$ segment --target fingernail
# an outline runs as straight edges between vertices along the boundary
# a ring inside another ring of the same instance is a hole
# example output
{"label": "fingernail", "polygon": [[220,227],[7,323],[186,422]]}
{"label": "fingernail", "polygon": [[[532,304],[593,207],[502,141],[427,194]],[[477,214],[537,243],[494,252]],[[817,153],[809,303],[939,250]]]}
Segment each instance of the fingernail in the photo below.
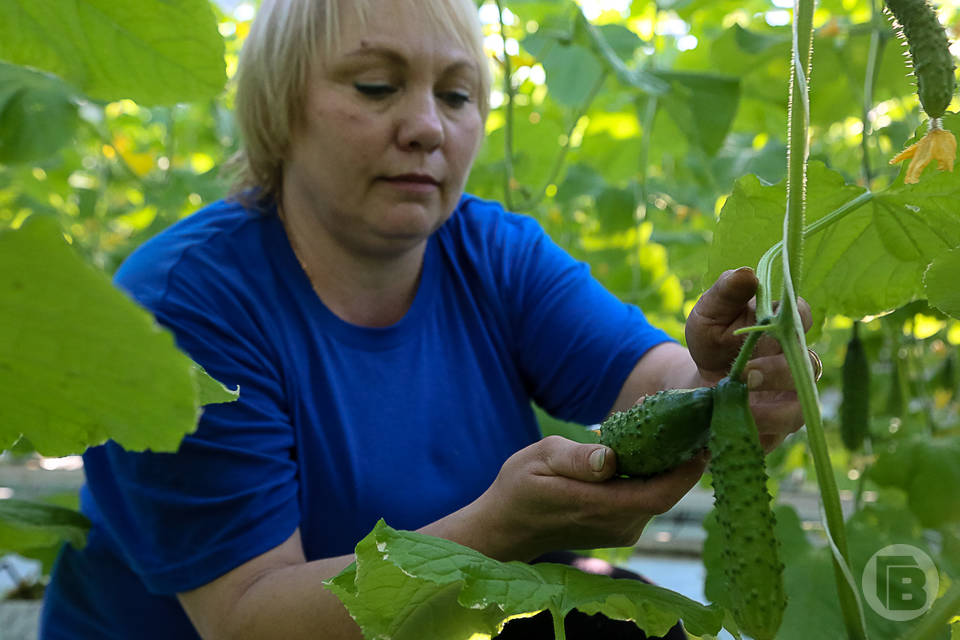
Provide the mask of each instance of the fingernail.
{"label": "fingernail", "polygon": [[590,455],[589,460],[590,467],[593,471],[598,472],[602,470],[604,465],[605,459],[606,449],[603,447],[595,449]]}
{"label": "fingernail", "polygon": [[747,383],[748,389],[758,389],[763,382],[764,376],[759,370],[753,369],[748,372],[747,379]]}

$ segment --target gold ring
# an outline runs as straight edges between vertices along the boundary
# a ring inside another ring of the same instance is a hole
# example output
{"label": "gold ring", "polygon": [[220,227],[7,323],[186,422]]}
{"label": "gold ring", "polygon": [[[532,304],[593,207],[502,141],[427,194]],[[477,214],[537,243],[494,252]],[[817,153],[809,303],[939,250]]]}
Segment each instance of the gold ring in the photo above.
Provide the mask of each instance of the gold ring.
{"label": "gold ring", "polygon": [[822,362],[818,354],[812,349],[808,348],[807,350],[812,359],[814,374],[815,382],[819,381],[822,375],[823,371],[823,367]]}

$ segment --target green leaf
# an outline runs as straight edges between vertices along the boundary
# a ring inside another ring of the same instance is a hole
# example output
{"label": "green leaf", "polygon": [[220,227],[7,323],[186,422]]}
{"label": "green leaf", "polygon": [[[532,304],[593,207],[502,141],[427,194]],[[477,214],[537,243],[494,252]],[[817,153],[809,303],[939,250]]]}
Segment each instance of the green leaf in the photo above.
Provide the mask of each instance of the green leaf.
{"label": "green leaf", "polygon": [[216,18],[208,0],[143,0],[120,2],[113,0],[8,0],[0,4],[0,59],[53,72],[94,99],[109,101],[128,98],[144,105],[168,104],[212,98],[222,90],[226,80],[223,41],[217,30]]}
{"label": "green leaf", "polygon": [[637,225],[636,212],[636,200],[632,189],[624,189],[609,187],[601,192],[596,200],[596,208],[603,230],[610,232],[622,231],[633,228]]}
{"label": "green leaf", "polygon": [[870,478],[882,486],[894,486],[906,491],[910,508],[925,526],[934,527],[950,522],[960,521],[960,494],[955,490],[960,484],[960,437],[931,439],[917,437],[898,442],[880,454],[869,472]]}
{"label": "green leaf", "polygon": [[12,65],[0,63],[0,163],[8,164],[40,160],[54,153],[71,140],[78,122],[77,106],[73,101],[71,89],[58,78]]}
{"label": "green leaf", "polygon": [[670,84],[672,90],[660,98],[667,111],[692,144],[698,146],[712,156],[718,151],[723,143],[736,115],[740,92],[739,78],[710,73],[678,72],[657,72],[657,76]]}
{"label": "green leaf", "polygon": [[[235,398],[235,394],[208,393],[215,385],[190,359],[176,348],[172,335],[157,325],[152,316],[112,285],[106,275],[85,263],[63,240],[57,221],[44,216],[30,216],[20,230],[0,233],[0,450],[9,446],[24,434],[41,454],[55,456],[77,453],[111,438],[130,450],[175,451],[182,437],[195,429],[201,403],[219,399]],[[198,386],[207,388],[201,401]]]}
{"label": "green leaf", "polygon": [[15,499],[0,500],[0,551],[7,552],[22,553],[31,550],[42,550],[66,541],[78,548],[85,546],[87,533],[90,527],[90,521],[82,514],[74,510],[59,506]]}
{"label": "green leaf", "polygon": [[620,580],[584,573],[571,567],[549,563],[533,565],[517,562],[502,563],[486,557],[478,552],[449,541],[412,532],[393,530],[381,520],[370,534],[356,546],[356,563],[326,584],[343,602],[369,638],[469,638],[475,633],[496,634],[509,617],[531,614],[548,609],[561,618],[574,608],[589,614],[600,613],[616,619],[630,619],[650,634],[662,635],[680,619],[692,635],[715,634],[721,629],[721,614],[717,608],[705,607],[673,592],[633,580]]}
{"label": "green leaf", "polygon": [[540,61],[545,70],[548,89],[552,98],[562,104],[575,107],[582,105],[590,94],[592,88],[603,72],[603,67],[593,54],[587,49],[578,45],[558,45],[548,49]]}
{"label": "green leaf", "polygon": [[[922,279],[928,264],[946,250],[960,246],[960,209],[954,205],[960,197],[960,173],[941,173],[924,176],[920,184],[898,186],[876,195],[872,201],[825,230],[808,238],[805,244],[800,294],[811,304],[815,319],[837,314],[859,317],[888,311],[925,295]],[[723,208],[708,260],[708,269],[704,282],[711,282],[725,269],[746,265],[754,266],[764,251],[781,239],[785,197],[783,183],[769,187],[750,175],[738,181]],[[811,162],[808,171],[806,224],[811,223],[863,193],[862,188],[846,184],[841,175],[815,162]],[[960,117],[949,113],[943,122],[953,130],[960,130]],[[773,284],[775,295],[779,293],[779,277]]]}
{"label": "green leaf", "polygon": [[924,283],[927,299],[931,305],[956,318],[960,318],[960,289],[957,285],[957,277],[960,272],[960,247],[946,252],[937,257],[929,266],[924,276]]}
{"label": "green leaf", "polygon": [[197,397],[197,404],[201,406],[212,404],[231,402],[237,400],[240,392],[239,387],[235,390],[231,390],[218,381],[208,375],[203,368],[198,365],[194,364],[192,372],[196,385]]}

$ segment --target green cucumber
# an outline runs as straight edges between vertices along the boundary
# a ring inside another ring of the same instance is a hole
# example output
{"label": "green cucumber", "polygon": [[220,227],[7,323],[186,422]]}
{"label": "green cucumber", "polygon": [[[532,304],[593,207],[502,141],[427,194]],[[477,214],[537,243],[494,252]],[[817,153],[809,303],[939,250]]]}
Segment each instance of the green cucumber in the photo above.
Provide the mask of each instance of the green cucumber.
{"label": "green cucumber", "polygon": [[748,402],[748,390],[744,383],[724,377],[715,389],[709,443],[711,457],[709,467],[712,477],[717,515],[723,547],[722,566],[730,597],[733,617],[740,629],[757,640],[772,640],[781,624],[786,601],[779,541],[774,534],[775,518],[770,506],[771,497],[767,490],[764,455]]}
{"label": "green cucumber", "polygon": [[949,43],[945,30],[937,18],[936,10],[925,0],[885,0],[886,5],[900,27],[899,34],[906,40],[917,80],[919,100],[924,111],[930,118],[939,118],[945,112],[953,97],[955,82],[954,70],[955,66],[953,57],[949,49]]}
{"label": "green cucumber", "polygon": [[618,474],[639,477],[648,477],[671,470],[690,459],[707,445],[713,402],[713,389],[705,387],[691,389],[674,389],[657,392],[629,410],[614,413],[602,423],[600,431],[600,442],[616,452]]}
{"label": "green cucumber", "polygon": [[870,413],[870,377],[869,364],[863,344],[859,337],[859,322],[854,322],[852,334],[848,342],[842,370],[842,398],[840,410],[841,437],[845,447],[851,452],[860,448],[869,431]]}

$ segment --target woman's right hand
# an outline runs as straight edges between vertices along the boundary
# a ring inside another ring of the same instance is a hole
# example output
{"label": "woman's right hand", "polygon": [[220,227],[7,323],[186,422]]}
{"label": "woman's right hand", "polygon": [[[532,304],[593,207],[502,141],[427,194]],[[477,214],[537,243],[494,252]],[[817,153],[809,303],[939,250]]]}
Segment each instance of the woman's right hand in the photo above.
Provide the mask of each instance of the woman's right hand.
{"label": "woman's right hand", "polygon": [[482,551],[500,560],[529,560],[545,552],[560,549],[582,549],[634,545],[651,518],[668,510],[696,484],[706,465],[706,456],[699,456],[670,472],[646,480],[617,478],[615,454],[610,448],[597,444],[582,444],[557,436],[550,436],[517,452],[504,463],[496,479],[484,494],[468,507],[477,525],[483,528],[485,540]]}

